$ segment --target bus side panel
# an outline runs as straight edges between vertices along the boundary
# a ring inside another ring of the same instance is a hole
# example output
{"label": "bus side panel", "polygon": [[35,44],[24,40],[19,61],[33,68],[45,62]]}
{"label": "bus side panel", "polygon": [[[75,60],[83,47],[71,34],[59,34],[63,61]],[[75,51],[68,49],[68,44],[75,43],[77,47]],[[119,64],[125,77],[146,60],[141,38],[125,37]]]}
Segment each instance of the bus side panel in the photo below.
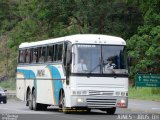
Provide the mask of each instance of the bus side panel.
{"label": "bus side panel", "polygon": [[52,80],[51,79],[47,79],[45,80],[37,80],[37,103],[50,104],[54,105],[52,104],[54,104],[54,100],[53,97],[54,99],[53,95],[52,82]]}
{"label": "bus side panel", "polygon": [[23,74],[19,73],[17,73],[16,87],[17,94],[16,92],[17,98],[19,98],[21,100],[25,101],[25,84],[26,80],[24,78]]}
{"label": "bus side panel", "polygon": [[36,83],[37,81],[37,103],[47,104],[54,105],[58,105],[59,103],[59,93],[61,88],[63,88],[62,78],[63,80],[64,78],[64,72],[61,64],[57,65],[48,65],[40,66],[36,66],[36,70],[35,73],[38,69],[38,71],[43,71],[43,74],[38,75],[36,74],[37,79]]}
{"label": "bus side panel", "polygon": [[36,86],[35,77],[35,75],[33,71],[31,70],[26,69],[26,66],[25,68],[23,67],[19,68],[21,67],[17,68],[17,89],[16,87],[17,91],[17,98],[18,98],[24,101],[26,100],[26,95],[27,89],[29,86],[30,90],[32,90],[33,86]]}
{"label": "bus side panel", "polygon": [[26,100],[27,88],[30,88],[31,91],[33,88],[34,87],[36,91],[37,97],[37,98],[36,102],[39,103],[53,105],[58,105],[59,103],[59,95],[60,89],[62,89],[65,80],[63,66],[62,68],[62,64],[58,64],[60,65],[46,65],[32,66],[28,66],[18,67],[17,70],[17,97],[22,100],[24,101]]}

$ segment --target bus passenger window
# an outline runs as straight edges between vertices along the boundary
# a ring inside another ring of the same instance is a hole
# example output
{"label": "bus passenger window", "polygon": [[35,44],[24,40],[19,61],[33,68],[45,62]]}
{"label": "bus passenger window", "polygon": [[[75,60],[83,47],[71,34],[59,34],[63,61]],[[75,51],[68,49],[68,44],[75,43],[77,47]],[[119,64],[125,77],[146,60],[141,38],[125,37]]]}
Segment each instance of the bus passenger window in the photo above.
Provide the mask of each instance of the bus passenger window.
{"label": "bus passenger window", "polygon": [[52,56],[53,58],[52,54],[53,56],[53,46],[48,46],[47,49],[47,61],[52,61]]}
{"label": "bus passenger window", "polygon": [[54,54],[55,53],[54,57],[54,61],[58,61],[58,46],[57,44],[53,47],[55,47],[54,51],[55,50]]}
{"label": "bus passenger window", "polygon": [[29,63],[30,61],[30,49],[27,49],[26,52],[26,63]]}
{"label": "bus passenger window", "polygon": [[38,59],[38,50],[39,49],[35,48],[33,50],[33,58],[32,62],[36,63],[38,61],[37,57]]}
{"label": "bus passenger window", "polygon": [[24,63],[24,50],[20,50],[19,55],[19,63]]}
{"label": "bus passenger window", "polygon": [[30,63],[32,63],[33,59],[33,48],[31,48],[30,51]]}
{"label": "bus passenger window", "polygon": [[55,45],[53,45],[53,50],[52,55],[53,53],[52,57],[53,55],[53,61],[57,60],[55,58],[56,54],[55,53]]}
{"label": "bus passenger window", "polygon": [[39,62],[44,62],[45,60],[46,47],[40,47],[39,50]]}
{"label": "bus passenger window", "polygon": [[43,47],[42,51],[43,61],[44,63],[47,59],[46,56],[47,58],[46,54],[47,56],[46,52],[47,53],[46,49],[47,51],[46,47]]}
{"label": "bus passenger window", "polygon": [[58,47],[58,61],[62,61],[62,54],[63,48],[63,44],[59,44]]}

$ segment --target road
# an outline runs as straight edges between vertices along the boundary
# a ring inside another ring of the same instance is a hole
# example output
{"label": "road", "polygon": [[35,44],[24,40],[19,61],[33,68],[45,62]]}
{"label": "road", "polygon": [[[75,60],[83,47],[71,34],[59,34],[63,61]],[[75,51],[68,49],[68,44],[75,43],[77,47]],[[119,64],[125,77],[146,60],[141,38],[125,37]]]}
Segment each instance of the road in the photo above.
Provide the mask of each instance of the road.
{"label": "road", "polygon": [[78,114],[78,112],[70,114],[65,114],[61,112],[56,108],[52,107],[49,107],[48,110],[44,111],[33,111],[29,110],[29,108],[25,106],[25,102],[14,100],[9,100],[7,104],[0,104],[0,120],[9,120],[9,118],[13,120],[115,120],[126,119],[126,120],[130,119],[135,120],[140,120],[140,118],[145,119],[147,119],[160,120],[160,102],[156,102],[139,100],[129,100],[129,107],[126,109],[118,108],[115,115],[106,115],[105,112],[104,112],[97,110],[92,110],[91,113],[88,114],[80,112]]}

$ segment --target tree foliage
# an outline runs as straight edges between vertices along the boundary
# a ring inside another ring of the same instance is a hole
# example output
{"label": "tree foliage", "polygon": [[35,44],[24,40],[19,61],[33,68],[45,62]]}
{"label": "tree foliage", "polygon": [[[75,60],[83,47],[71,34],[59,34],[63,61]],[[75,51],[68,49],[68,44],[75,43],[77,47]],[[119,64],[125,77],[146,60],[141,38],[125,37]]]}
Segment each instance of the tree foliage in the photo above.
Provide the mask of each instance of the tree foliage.
{"label": "tree foliage", "polygon": [[144,21],[143,25],[138,27],[137,34],[133,35],[130,39],[127,40],[129,52],[130,55],[133,59],[133,64],[131,68],[131,70],[133,75],[137,73],[160,73],[160,11],[159,4],[160,6],[160,1],[156,0],[155,1],[149,0],[147,1],[143,0],[138,4],[140,4],[140,8],[143,14]]}
{"label": "tree foliage", "polygon": [[160,4],[159,0],[99,0],[0,0],[0,35],[2,36],[7,33],[7,39],[8,49],[12,51],[9,56],[9,62],[14,63],[12,69],[13,69],[16,62],[16,55],[19,44],[23,42],[27,42],[40,40],[74,34],[84,33],[105,34],[119,36],[127,40],[128,51],[133,60],[131,68],[131,76],[138,72],[146,72],[159,73],[159,63],[160,54],[159,50],[160,26],[160,7],[159,9]]}

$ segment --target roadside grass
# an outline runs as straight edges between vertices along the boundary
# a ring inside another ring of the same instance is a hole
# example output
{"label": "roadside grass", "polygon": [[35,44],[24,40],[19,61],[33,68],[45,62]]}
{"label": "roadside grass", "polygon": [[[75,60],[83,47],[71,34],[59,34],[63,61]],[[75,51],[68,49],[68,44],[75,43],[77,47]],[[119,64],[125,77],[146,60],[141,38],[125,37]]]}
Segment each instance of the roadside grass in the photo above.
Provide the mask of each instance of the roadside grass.
{"label": "roadside grass", "polygon": [[0,87],[1,87],[8,90],[16,90],[16,82],[15,78],[10,78],[10,79],[3,81],[0,82]]}
{"label": "roadside grass", "polygon": [[160,88],[156,88],[142,87],[129,87],[129,94],[128,92],[129,99],[134,99],[149,100],[156,101],[160,101]]}

